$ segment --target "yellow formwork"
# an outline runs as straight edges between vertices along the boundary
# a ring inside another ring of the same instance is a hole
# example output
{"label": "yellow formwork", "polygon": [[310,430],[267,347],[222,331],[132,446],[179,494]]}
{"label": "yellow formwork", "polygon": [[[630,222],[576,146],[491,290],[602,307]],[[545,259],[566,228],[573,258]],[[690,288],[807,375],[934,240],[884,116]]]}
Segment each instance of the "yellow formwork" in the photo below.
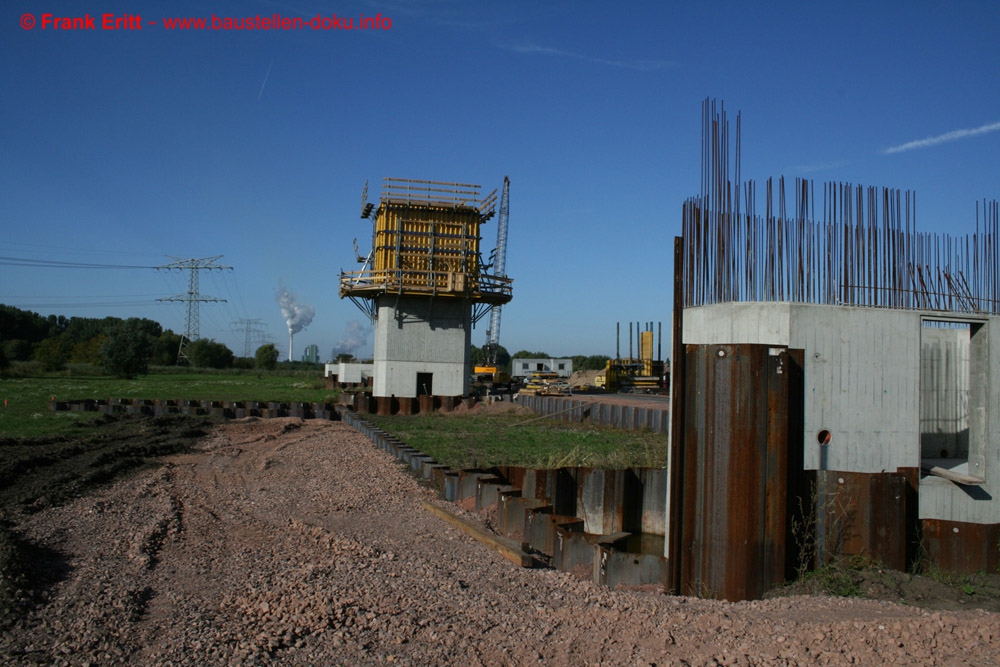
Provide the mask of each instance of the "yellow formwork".
{"label": "yellow formwork", "polygon": [[397,294],[454,296],[493,303],[504,303],[510,300],[510,278],[483,274],[480,257],[480,225],[493,215],[495,192],[480,202],[477,186],[426,181],[385,179],[382,196],[374,217],[373,249],[370,266],[362,271],[341,273],[340,296],[370,298],[379,293],[390,292]]}
{"label": "yellow formwork", "polygon": [[653,375],[654,345],[654,335],[653,331],[649,330],[640,332],[639,339],[639,355],[642,366],[640,375],[647,376]]}
{"label": "yellow formwork", "polygon": [[399,280],[403,289],[425,290],[429,287],[444,290],[474,285],[479,266],[479,238],[480,215],[476,208],[441,208],[427,205],[399,204],[390,202],[379,205],[375,222],[374,271],[383,275],[399,272]]}

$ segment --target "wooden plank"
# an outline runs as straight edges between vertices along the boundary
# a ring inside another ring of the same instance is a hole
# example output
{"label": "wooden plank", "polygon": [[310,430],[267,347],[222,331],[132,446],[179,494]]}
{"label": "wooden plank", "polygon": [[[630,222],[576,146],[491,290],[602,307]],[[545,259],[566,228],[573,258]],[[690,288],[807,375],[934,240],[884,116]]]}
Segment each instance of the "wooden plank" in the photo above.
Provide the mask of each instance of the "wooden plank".
{"label": "wooden plank", "polygon": [[982,478],[953,471],[943,467],[934,466],[928,471],[930,475],[937,476],[959,484],[968,485],[981,485],[985,484],[986,480]]}
{"label": "wooden plank", "polygon": [[488,531],[476,523],[453,514],[445,509],[425,501],[421,505],[427,510],[468,534],[481,543],[485,544],[516,564],[522,567],[531,567],[533,563],[533,557],[524,551],[524,545],[504,537],[498,536]]}

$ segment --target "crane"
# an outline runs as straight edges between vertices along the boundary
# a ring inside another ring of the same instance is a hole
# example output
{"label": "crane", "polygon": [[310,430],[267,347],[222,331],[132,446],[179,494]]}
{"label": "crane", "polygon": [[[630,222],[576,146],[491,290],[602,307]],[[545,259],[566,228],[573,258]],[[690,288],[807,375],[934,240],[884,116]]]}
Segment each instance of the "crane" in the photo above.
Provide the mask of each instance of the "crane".
{"label": "crane", "polygon": [[[494,250],[494,274],[501,277],[506,277],[505,268],[507,237],[507,231],[509,215],[509,177],[505,175],[500,205],[496,246]],[[497,364],[497,356],[499,345],[499,337],[502,305],[494,305],[491,309],[489,325],[487,332],[487,340],[484,351],[486,355],[486,365],[495,368]]]}

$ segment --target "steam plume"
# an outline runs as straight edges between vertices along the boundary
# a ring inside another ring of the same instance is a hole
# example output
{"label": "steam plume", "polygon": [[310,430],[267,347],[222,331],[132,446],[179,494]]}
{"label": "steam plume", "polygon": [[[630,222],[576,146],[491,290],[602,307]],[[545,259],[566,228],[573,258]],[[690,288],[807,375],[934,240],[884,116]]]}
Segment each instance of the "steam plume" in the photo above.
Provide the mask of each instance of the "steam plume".
{"label": "steam plume", "polygon": [[332,359],[336,360],[337,357],[342,354],[349,354],[354,356],[356,351],[367,343],[368,337],[368,331],[359,321],[355,320],[348,323],[345,331],[332,350]]}
{"label": "steam plume", "polygon": [[297,303],[295,295],[282,286],[278,291],[277,298],[288,327],[289,335],[288,361],[292,361],[292,347],[294,334],[300,331],[310,324],[315,314],[314,308],[310,305]]}
{"label": "steam plume", "polygon": [[293,335],[299,332],[311,323],[315,314],[315,310],[311,305],[297,303],[295,295],[283,286],[277,293],[277,300],[281,308],[283,317],[285,318],[289,333]]}

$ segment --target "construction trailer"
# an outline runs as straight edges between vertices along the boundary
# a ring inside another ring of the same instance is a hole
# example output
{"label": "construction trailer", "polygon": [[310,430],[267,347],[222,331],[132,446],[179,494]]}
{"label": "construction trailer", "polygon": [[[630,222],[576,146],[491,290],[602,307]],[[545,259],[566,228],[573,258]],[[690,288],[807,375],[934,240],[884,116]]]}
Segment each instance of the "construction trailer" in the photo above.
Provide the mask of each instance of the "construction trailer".
{"label": "construction trailer", "polygon": [[534,373],[551,373],[560,378],[569,378],[573,373],[573,361],[569,358],[516,358],[511,360],[512,377],[521,380],[526,380]]}
{"label": "construction trailer", "polygon": [[794,206],[787,206],[784,179],[765,184],[766,212],[755,211],[756,184],[728,179],[728,120],[706,101],[703,130],[703,192],[684,204],[682,235],[675,240],[673,383],[666,552],[677,591],[733,599],[758,597],[805,565],[818,566],[849,556],[862,556],[899,571],[926,564],[947,572],[996,571],[1000,563],[1000,424],[1000,206],[984,201],[975,232],[962,238],[916,232],[913,193],[829,183],[819,198],[808,181],[795,181]]}
{"label": "construction trailer", "polygon": [[421,396],[457,398],[469,394],[471,329],[494,306],[509,302],[512,296],[511,279],[486,273],[480,251],[481,228],[495,213],[496,191],[481,197],[479,185],[385,178],[378,206],[367,201],[367,183],[362,196],[361,217],[373,221],[372,248],[367,257],[359,257],[362,270],[340,273],[340,298],[349,298],[375,323],[373,395],[378,399],[413,399]]}

